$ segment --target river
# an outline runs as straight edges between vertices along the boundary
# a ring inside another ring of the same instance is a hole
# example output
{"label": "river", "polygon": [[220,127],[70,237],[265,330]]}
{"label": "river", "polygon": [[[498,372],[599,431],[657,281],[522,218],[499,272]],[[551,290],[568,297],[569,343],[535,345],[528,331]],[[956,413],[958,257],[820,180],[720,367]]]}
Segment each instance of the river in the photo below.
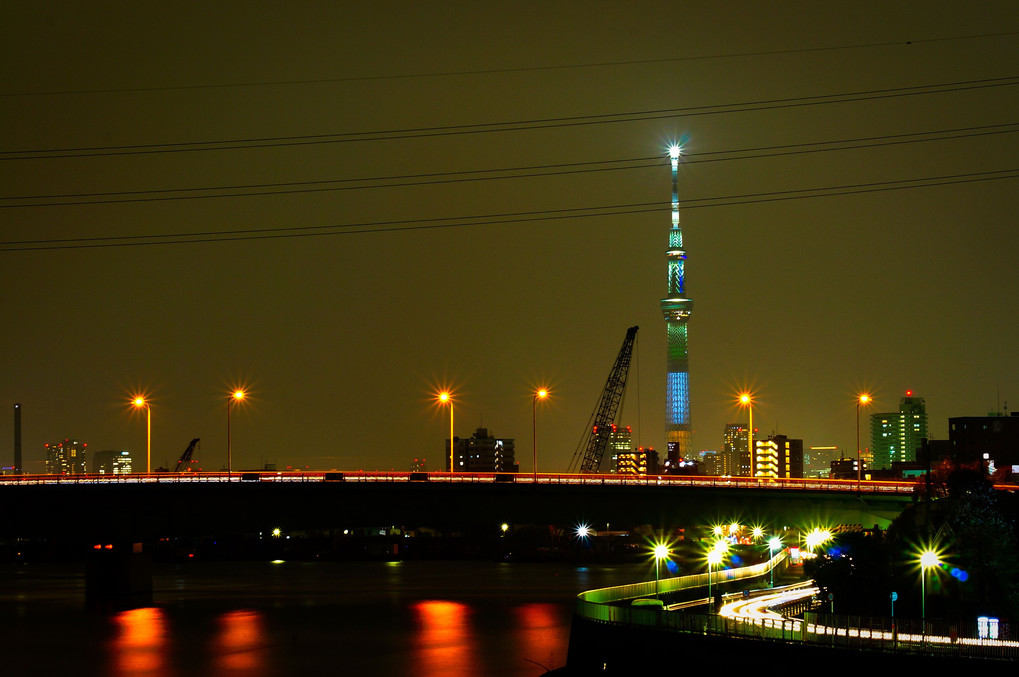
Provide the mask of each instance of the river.
{"label": "river", "polygon": [[207,675],[268,676],[330,674],[359,675],[480,675],[534,677],[565,664],[574,599],[581,590],[645,580],[654,573],[651,565],[583,565],[466,561],[354,562],[194,562],[154,565],[152,605],[121,611],[86,610],[83,566],[62,564],[0,564],[0,638],[6,674],[51,674],[148,676]]}

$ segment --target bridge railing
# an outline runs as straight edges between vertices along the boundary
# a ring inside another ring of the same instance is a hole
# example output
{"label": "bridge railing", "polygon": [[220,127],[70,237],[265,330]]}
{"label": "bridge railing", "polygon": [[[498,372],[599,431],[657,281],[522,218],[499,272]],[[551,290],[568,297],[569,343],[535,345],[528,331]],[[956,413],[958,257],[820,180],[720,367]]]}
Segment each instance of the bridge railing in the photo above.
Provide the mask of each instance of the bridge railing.
{"label": "bridge railing", "polygon": [[284,471],[200,472],[172,472],[136,473],[121,475],[94,474],[58,475],[45,474],[0,476],[0,485],[77,484],[111,484],[221,482],[328,482],[333,481],[356,482],[429,482],[463,484],[526,484],[569,486],[643,486],[721,488],[799,491],[854,492],[873,494],[912,494],[916,482],[896,481],[863,481],[792,478],[775,479],[740,477],[597,474],[540,473],[536,477],[531,473],[459,473],[437,472],[357,471]]}

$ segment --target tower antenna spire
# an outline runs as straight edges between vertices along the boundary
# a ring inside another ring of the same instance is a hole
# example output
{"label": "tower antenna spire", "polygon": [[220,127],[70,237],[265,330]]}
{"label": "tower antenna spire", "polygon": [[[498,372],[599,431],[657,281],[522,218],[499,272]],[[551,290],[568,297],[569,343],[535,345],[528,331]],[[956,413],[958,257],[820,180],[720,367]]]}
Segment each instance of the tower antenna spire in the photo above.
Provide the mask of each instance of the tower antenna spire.
{"label": "tower antenna spire", "polygon": [[693,301],[685,297],[685,269],[686,255],[679,215],[678,182],[678,166],[682,148],[676,143],[669,148],[672,172],[672,220],[666,254],[668,275],[667,295],[660,303],[667,327],[666,435],[668,464],[672,468],[676,467],[680,460],[688,457],[692,450],[692,432],[690,416],[687,323],[693,307]]}

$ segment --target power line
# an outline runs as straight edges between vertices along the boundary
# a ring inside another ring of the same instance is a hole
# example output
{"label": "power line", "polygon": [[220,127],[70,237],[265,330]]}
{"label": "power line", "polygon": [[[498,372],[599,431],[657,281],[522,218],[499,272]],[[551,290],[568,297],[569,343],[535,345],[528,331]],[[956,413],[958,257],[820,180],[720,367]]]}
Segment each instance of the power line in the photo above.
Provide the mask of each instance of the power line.
{"label": "power line", "polygon": [[[32,202],[17,204],[0,204],[0,209],[13,208],[93,205],[237,197],[246,197],[385,188],[403,188],[415,186],[554,176],[658,167],[668,162],[662,156],[645,157],[450,172],[285,182],[84,193],[11,196],[0,197],[0,201],[63,200],[58,202]],[[975,137],[1019,132],[1018,122],[992,125],[835,140],[705,152],[683,156],[685,164],[753,159],[844,150],[866,149],[887,146]],[[194,193],[204,191],[244,191],[193,195],[169,193]]]}
{"label": "power line", "polygon": [[[653,157],[557,164],[482,170],[468,170],[440,173],[272,183],[209,187],[200,187],[97,193],[11,197],[0,197],[1,200],[60,199],[86,197],[101,197],[157,194],[161,193],[232,190],[245,190],[245,192],[207,195],[185,195],[63,202],[22,204],[18,205],[0,204],[0,208],[100,204],[212,198],[257,196],[315,192],[405,187],[451,183],[464,183],[500,179],[527,178],[632,169],[659,166],[668,161],[658,156]],[[345,185],[314,188],[296,188],[305,185],[363,183],[380,182],[375,185]],[[592,167],[592,165],[625,163],[629,166]],[[246,190],[260,188],[282,188],[282,190]],[[555,169],[556,171],[534,172],[539,169]],[[406,179],[422,179],[417,181],[410,181]]]}
{"label": "power line", "polygon": [[1019,85],[1019,75],[1002,78],[995,78],[802,97],[763,100],[738,103],[649,110],[470,124],[292,136],[239,138],[223,140],[40,149],[0,151],[0,160],[58,159],[62,158],[194,152],[345,143],[545,129],[634,122],[684,116],[690,117],[864,101]]}
{"label": "power line", "polygon": [[585,69],[709,60],[774,56],[884,47],[904,47],[923,44],[1004,37],[1019,35],[1019,31],[1012,31],[921,39],[849,44],[820,47],[771,50],[649,59],[594,62],[587,63],[478,69],[366,76],[264,81],[147,87],[63,90],[0,93],[0,97],[32,97],[66,95],[100,94],[200,90],[228,88],[322,84],[431,78]]}
{"label": "power line", "polygon": [[[668,202],[654,202],[473,216],[355,223],[318,226],[250,229],[244,230],[64,239],[29,240],[0,242],[0,252],[82,249],[281,239],[335,235],[370,234],[399,231],[442,229],[624,215],[661,211],[672,205]],[[689,199],[683,201],[683,210],[849,195],[1019,178],[1019,168],[972,173],[825,187]]]}

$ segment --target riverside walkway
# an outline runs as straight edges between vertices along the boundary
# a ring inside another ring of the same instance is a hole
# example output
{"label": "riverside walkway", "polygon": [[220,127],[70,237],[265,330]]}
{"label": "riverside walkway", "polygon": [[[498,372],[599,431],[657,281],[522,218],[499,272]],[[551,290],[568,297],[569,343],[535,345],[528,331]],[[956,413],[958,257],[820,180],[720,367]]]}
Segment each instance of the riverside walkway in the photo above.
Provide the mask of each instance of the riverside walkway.
{"label": "riverside walkway", "polygon": [[[819,606],[812,580],[783,588],[727,593],[718,614],[702,612],[709,600],[688,592],[708,588],[708,573],[652,581],[583,592],[578,596],[570,651],[570,663],[612,673],[611,665],[646,663],[646,655],[614,651],[613,633],[618,642],[631,646],[638,644],[678,646],[684,656],[706,651],[717,657],[720,650],[728,661],[734,653],[752,655],[760,652],[771,656],[778,645],[816,657],[819,650],[841,650],[839,661],[848,655],[862,664],[881,655],[882,659],[927,657],[989,660],[988,665],[1019,658],[1019,640],[1009,636],[994,636],[975,619],[970,622],[928,621],[922,625],[918,619],[868,618],[825,615],[811,611]],[[762,577],[786,560],[784,551],[763,564],[712,572],[712,586],[732,586]],[[662,607],[646,601],[657,594],[664,598]],[[694,600],[669,604],[683,592]]]}

